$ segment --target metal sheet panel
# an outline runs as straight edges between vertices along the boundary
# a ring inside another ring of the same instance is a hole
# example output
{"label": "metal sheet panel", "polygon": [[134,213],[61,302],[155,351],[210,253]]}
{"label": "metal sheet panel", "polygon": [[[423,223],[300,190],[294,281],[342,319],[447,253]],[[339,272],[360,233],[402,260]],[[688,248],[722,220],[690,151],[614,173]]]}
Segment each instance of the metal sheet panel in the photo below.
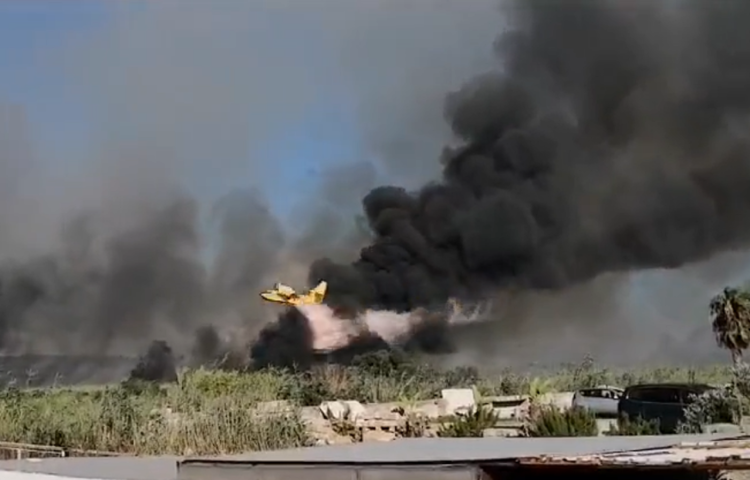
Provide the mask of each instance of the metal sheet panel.
{"label": "metal sheet panel", "polygon": [[671,447],[684,442],[713,441],[738,437],[734,435],[711,434],[707,435],[688,435],[589,437],[559,438],[431,438],[401,439],[389,442],[317,447],[261,452],[244,455],[187,459],[182,464],[205,463],[323,464],[349,464],[462,463],[487,462],[545,455],[566,456],[597,454]]}
{"label": "metal sheet panel", "polygon": [[[52,475],[20,472],[4,471],[0,471],[0,480],[82,480],[76,477],[69,477]],[[105,479],[88,479],[91,480],[107,480]]]}
{"label": "metal sheet panel", "polygon": [[419,467],[390,467],[374,468],[370,467],[362,468],[359,472],[359,480],[477,480],[480,469],[474,467],[458,466],[453,467],[429,466]]}
{"label": "metal sheet panel", "polygon": [[357,480],[357,473],[355,469],[335,466],[317,466],[313,465],[301,466],[293,466],[225,465],[194,464],[178,466],[177,480]]}
{"label": "metal sheet panel", "polygon": [[220,465],[195,464],[180,467],[178,473],[177,480],[476,480],[478,469],[473,467],[459,466],[389,466],[378,467],[374,466],[363,467],[353,466],[317,466],[313,465],[297,466],[247,465]]}
{"label": "metal sheet panel", "polygon": [[0,461],[0,471],[25,472],[88,479],[135,480],[174,480],[176,477],[178,457],[163,456],[165,457],[100,457],[93,458],[81,457],[30,459]]}

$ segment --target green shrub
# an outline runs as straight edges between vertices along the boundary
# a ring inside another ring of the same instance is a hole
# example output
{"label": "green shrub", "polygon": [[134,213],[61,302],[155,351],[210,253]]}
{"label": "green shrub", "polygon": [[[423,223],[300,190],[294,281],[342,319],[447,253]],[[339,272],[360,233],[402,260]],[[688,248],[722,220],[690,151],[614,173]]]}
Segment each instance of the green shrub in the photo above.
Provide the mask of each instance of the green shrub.
{"label": "green shrub", "polygon": [[[286,400],[297,406],[318,405],[322,400],[349,399],[370,402],[412,402],[439,397],[442,388],[475,386],[483,394],[521,394],[551,390],[569,390],[599,383],[626,386],[633,383],[661,381],[679,382],[728,383],[733,379],[730,366],[709,367],[699,370],[672,368],[656,368],[628,371],[617,371],[601,368],[588,359],[578,365],[569,365],[555,371],[515,372],[507,370],[500,375],[481,375],[473,368],[436,369],[402,353],[381,353],[360,358],[349,366],[321,366],[304,373],[289,370],[267,369],[252,372],[200,369],[181,372],[178,383],[161,386],[133,381],[117,386],[91,388],[7,389],[0,392],[0,438],[6,441],[60,446],[65,448],[103,450],[137,454],[208,454],[229,453],[266,448],[296,447],[309,444],[306,430],[295,413],[262,418],[250,414],[259,401]],[[484,429],[494,426],[495,419],[481,411],[443,423],[442,435],[479,436]],[[424,432],[424,421],[415,420],[398,432],[402,436],[418,436]],[[705,408],[699,414],[712,419],[725,419],[725,414],[705,414]],[[541,426],[534,432],[560,431]],[[18,378],[15,385],[27,385],[27,381]],[[698,417],[687,411],[689,420]]]}
{"label": "green shrub", "polygon": [[553,407],[541,407],[534,415],[527,429],[527,435],[531,437],[564,437],[587,436],[596,436],[598,432],[595,416],[588,409],[578,408],[574,408],[563,410]]}
{"label": "green shrub", "polygon": [[98,392],[84,392],[62,389],[43,391],[6,390],[0,393],[0,437],[5,441],[62,447],[67,449],[108,451],[141,454],[203,454],[236,453],[258,449],[302,446],[310,443],[305,426],[295,413],[258,418],[253,412],[256,400],[240,395],[216,397],[188,385],[172,385],[156,391],[145,389],[133,390],[133,385],[106,388]]}
{"label": "green shrub", "polygon": [[677,428],[682,433],[702,433],[702,425],[716,423],[739,423],[741,406],[745,412],[750,411],[747,398],[737,392],[731,387],[724,387],[711,390],[694,397],[692,402],[684,409],[685,419]]}
{"label": "green shrub", "polygon": [[396,427],[396,432],[399,437],[404,438],[419,438],[424,437],[429,423],[425,418],[412,414],[408,414],[404,423],[400,426]]}
{"label": "green shrub", "polygon": [[439,437],[482,437],[484,430],[495,426],[498,420],[498,416],[491,408],[475,407],[468,412],[469,413],[456,415],[449,419],[445,419],[441,424],[437,433]]}
{"label": "green shrub", "polygon": [[605,433],[606,435],[617,436],[629,436],[652,435],[660,435],[660,422],[657,420],[648,421],[640,417],[631,420],[627,415],[624,415],[618,419],[616,426]]}

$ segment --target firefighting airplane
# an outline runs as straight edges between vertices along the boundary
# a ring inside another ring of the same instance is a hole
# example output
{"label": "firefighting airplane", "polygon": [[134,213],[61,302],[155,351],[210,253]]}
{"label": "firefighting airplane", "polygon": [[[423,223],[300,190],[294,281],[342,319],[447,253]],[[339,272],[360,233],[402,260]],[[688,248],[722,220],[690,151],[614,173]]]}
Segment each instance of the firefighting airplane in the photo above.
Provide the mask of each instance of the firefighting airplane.
{"label": "firefighting airplane", "polygon": [[321,281],[318,285],[304,294],[297,294],[293,288],[277,282],[272,289],[261,292],[260,295],[266,301],[293,306],[313,304],[321,304],[325,297],[327,289],[327,282]]}

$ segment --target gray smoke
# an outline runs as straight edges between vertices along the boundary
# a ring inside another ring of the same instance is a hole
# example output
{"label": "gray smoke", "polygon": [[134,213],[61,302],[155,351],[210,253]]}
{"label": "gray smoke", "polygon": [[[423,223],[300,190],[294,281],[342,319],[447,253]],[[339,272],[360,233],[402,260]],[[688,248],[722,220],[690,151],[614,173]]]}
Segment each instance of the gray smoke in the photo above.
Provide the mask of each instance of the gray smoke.
{"label": "gray smoke", "polygon": [[[570,323],[570,310],[587,310],[589,320],[618,308],[606,293],[616,291],[601,275],[657,268],[674,269],[724,252],[747,248],[750,232],[744,219],[750,202],[750,151],[747,132],[750,108],[750,35],[744,25],[750,18],[750,9],[745,2],[732,1],[712,4],[691,2],[651,3],[614,0],[588,3],[507,2],[511,28],[494,43],[501,69],[474,78],[445,100],[445,114],[456,135],[465,141],[462,147],[445,151],[443,179],[412,192],[396,186],[373,189],[362,202],[375,238],[352,264],[340,264],[323,258],[312,265],[310,281],[328,280],[333,306],[409,311],[419,307],[440,307],[449,297],[479,301],[504,290],[520,292],[519,297],[545,299],[533,292],[565,291],[567,298],[554,297],[556,319],[547,314],[548,322]],[[505,327],[528,322],[522,307],[497,320]],[[596,281],[605,295],[590,287],[585,294],[576,287]]]}
{"label": "gray smoke", "polygon": [[[484,47],[495,34],[494,1],[476,1],[470,9],[451,5],[404,7],[399,4],[357,5],[341,0],[291,7],[272,2],[215,6],[199,2],[155,3],[142,8],[114,7],[112,21],[93,31],[77,32],[58,45],[38,43],[29,76],[63,81],[55,90],[65,97],[71,120],[87,130],[83,145],[56,144],[23,118],[22,108],[0,123],[0,344],[2,353],[139,354],[155,339],[167,340],[173,354],[203,359],[224,351],[228,338],[240,344],[250,341],[279,311],[260,302],[256,292],[278,280],[303,287],[310,261],[324,254],[345,260],[361,246],[370,233],[355,223],[360,196],[385,179],[414,183],[433,176],[439,166],[433,161],[446,139],[447,126],[440,120],[441,98],[450,86],[488,64],[492,56]],[[417,136],[406,133],[416,119],[428,119]],[[400,167],[389,154],[395,150],[413,159]],[[457,26],[472,33],[458,37],[450,35]],[[299,205],[281,208],[291,196]],[[152,351],[167,352],[162,344],[154,344]]]}
{"label": "gray smoke", "polygon": [[[628,287],[627,273],[647,269],[675,269],[747,246],[750,231],[743,221],[750,199],[747,130],[750,105],[750,34],[746,28],[750,8],[741,1],[664,3],[616,0],[582,3],[506,2],[502,17],[491,0],[417,6],[378,2],[361,4],[334,0],[293,7],[271,2],[208,7],[200,3],[155,3],[142,10],[123,8],[110,28],[77,38],[39,58],[41,71],[61,69],[68,78],[66,93],[77,99],[91,122],[89,150],[71,166],[64,181],[44,177],[34,153],[13,134],[2,149],[0,178],[13,171],[20,185],[0,193],[0,256],[6,262],[0,274],[0,330],[5,352],[139,352],[153,339],[167,339],[171,349],[156,343],[152,351],[206,358],[224,352],[227,336],[237,342],[260,335],[251,354],[263,364],[311,360],[309,328],[297,310],[264,329],[277,311],[258,302],[256,291],[277,279],[296,284],[328,280],[331,306],[346,310],[370,308],[397,311],[442,307],[449,296],[467,301],[497,299],[486,326],[450,330],[434,322],[414,335],[415,349],[443,352],[449,339],[461,344],[492,350],[512,339],[562,332],[576,351],[585,348],[574,339],[582,329],[598,337],[626,333],[610,327],[630,308],[618,294]],[[291,192],[306,198],[290,209],[293,227],[286,227],[282,205]],[[352,350],[382,348],[384,343],[370,338]],[[349,160],[350,168],[316,164],[331,160]],[[453,93],[444,95],[478,72],[484,72]],[[310,160],[301,175],[299,156]],[[359,204],[366,216],[356,223]]]}

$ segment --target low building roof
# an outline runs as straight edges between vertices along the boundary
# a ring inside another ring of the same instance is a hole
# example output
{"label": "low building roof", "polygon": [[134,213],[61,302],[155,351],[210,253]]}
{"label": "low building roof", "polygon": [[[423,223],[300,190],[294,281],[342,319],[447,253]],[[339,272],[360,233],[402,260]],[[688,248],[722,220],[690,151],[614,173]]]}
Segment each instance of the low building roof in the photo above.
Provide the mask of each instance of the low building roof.
{"label": "low building roof", "polygon": [[174,480],[177,476],[177,465],[179,458],[172,456],[150,457],[136,457],[125,456],[121,457],[79,457],[8,460],[0,461],[0,471],[10,471],[42,474],[89,479],[122,480]]}
{"label": "low building roof", "polygon": [[655,449],[667,449],[683,443],[714,442],[721,440],[738,439],[737,435],[717,434],[697,435],[625,436],[599,437],[543,438],[430,438],[403,439],[389,442],[303,448],[253,453],[241,455],[203,458],[191,458],[181,461],[181,465],[198,464],[407,464],[430,463],[487,463],[541,457],[568,458]]}

